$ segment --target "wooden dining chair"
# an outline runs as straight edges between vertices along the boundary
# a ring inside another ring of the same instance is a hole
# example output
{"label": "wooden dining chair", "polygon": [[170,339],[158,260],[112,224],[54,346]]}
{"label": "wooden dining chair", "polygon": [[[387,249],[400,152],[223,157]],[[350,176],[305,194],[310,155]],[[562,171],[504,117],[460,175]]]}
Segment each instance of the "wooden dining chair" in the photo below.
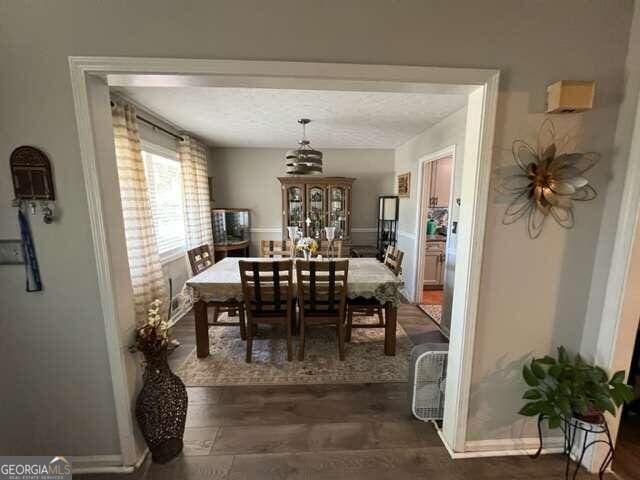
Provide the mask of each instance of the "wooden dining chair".
{"label": "wooden dining chair", "polygon": [[402,263],[404,255],[404,252],[400,250],[395,246],[389,245],[386,250],[383,262],[397,277],[402,271]]}
{"label": "wooden dining chair", "polygon": [[292,324],[294,303],[293,284],[293,260],[267,261],[255,261],[239,260],[239,267],[247,319],[246,363],[250,363],[252,359],[253,338],[259,324],[284,325],[286,330],[287,348],[287,360],[291,361],[293,357],[292,334]]}
{"label": "wooden dining chair", "polygon": [[[246,336],[246,330],[244,310],[242,303],[235,300],[229,301],[211,301],[207,302],[207,307],[213,307],[213,323],[207,323],[208,326],[239,326],[241,338],[245,340]],[[192,273],[195,276],[209,268],[214,264],[213,258],[208,243],[189,250],[187,253],[191,267]],[[220,314],[225,312],[230,316],[234,316],[237,314],[239,318],[239,322],[233,322],[229,321],[223,322],[218,321]]]}
{"label": "wooden dining chair", "polygon": [[297,260],[296,265],[300,327],[300,335],[299,360],[304,360],[306,327],[320,325],[335,325],[336,329],[339,359],[344,361],[345,355],[344,349],[345,333],[345,316],[349,260],[309,261]]}
{"label": "wooden dining chair", "polygon": [[343,240],[334,240],[332,250],[330,247],[330,242],[327,240],[323,240],[320,242],[320,246],[319,253],[325,258],[342,258],[343,248]]}
{"label": "wooden dining chair", "polygon": [[[385,306],[375,299],[355,298],[357,299],[349,299],[347,304],[346,341],[350,341],[353,328],[385,328],[384,310]],[[389,245],[385,252],[384,263],[397,277],[401,272],[404,253],[395,246]],[[353,317],[368,317],[376,315],[379,318],[377,324],[353,324]]]}
{"label": "wooden dining chair", "polygon": [[267,258],[279,258],[290,257],[291,255],[290,247],[287,243],[280,240],[261,240],[260,249],[262,257]]}

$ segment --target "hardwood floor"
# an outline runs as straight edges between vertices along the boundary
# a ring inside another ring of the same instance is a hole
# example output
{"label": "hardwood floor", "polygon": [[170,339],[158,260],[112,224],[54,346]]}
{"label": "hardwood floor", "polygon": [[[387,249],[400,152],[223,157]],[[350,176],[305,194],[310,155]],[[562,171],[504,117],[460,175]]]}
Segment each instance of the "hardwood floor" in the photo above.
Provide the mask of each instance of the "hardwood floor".
{"label": "hardwood floor", "polygon": [[619,436],[616,447],[616,454],[613,466],[613,470],[622,480],[640,480],[640,415],[635,415],[629,414],[622,422]]}
{"label": "hardwood floor", "polygon": [[443,305],[443,290],[423,290],[422,299],[422,304],[426,304]]}
{"label": "hardwood floor", "polygon": [[[135,473],[125,475],[103,474],[73,476],[82,480],[179,480],[183,479],[258,480],[280,479],[401,480],[421,479],[476,480],[503,479],[544,480],[563,477],[563,457],[552,455],[533,460],[525,456],[452,460],[443,446],[433,425],[414,420],[409,413],[407,387],[404,383],[374,384],[217,387],[188,387],[189,402],[184,452],[180,457],[165,465],[153,464],[148,458]],[[439,341],[443,338],[435,326],[414,305],[401,305],[399,320],[414,342]],[[174,333],[183,343],[182,349],[190,351],[193,347],[193,318],[187,317],[176,326]],[[581,478],[596,478],[583,474]]]}

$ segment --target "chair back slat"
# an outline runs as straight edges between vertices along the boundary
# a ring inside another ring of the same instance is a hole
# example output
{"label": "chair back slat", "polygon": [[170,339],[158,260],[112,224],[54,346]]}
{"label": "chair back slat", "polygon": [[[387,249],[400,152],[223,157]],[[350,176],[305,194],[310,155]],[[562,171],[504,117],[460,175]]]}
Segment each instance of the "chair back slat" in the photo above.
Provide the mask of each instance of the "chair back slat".
{"label": "chair back slat", "polygon": [[344,307],[346,302],[348,270],[348,260],[313,261],[305,261],[300,260],[296,261],[298,293],[299,301],[306,314],[337,314],[344,311]]}
{"label": "chair back slat", "polygon": [[213,265],[213,258],[211,255],[210,248],[208,244],[204,244],[202,245],[191,249],[187,252],[192,272],[194,276],[207,269]]}
{"label": "chair back slat", "polygon": [[256,315],[273,313],[278,315],[283,314],[289,309],[293,300],[293,260],[255,261],[239,260],[239,268],[245,303],[248,315]]}
{"label": "chair back slat", "polygon": [[265,258],[285,258],[291,256],[289,248],[286,242],[279,240],[261,240],[261,256]]}
{"label": "chair back slat", "polygon": [[400,274],[402,270],[402,263],[404,255],[404,252],[400,250],[396,247],[392,245],[389,245],[386,250],[384,259],[384,263],[396,276]]}
{"label": "chair back slat", "polygon": [[277,264],[272,262],[273,274],[274,296],[274,302],[276,311],[281,309],[280,286],[279,270]]}
{"label": "chair back slat", "polygon": [[335,262],[330,262],[329,267],[329,310],[333,310],[335,306]]}

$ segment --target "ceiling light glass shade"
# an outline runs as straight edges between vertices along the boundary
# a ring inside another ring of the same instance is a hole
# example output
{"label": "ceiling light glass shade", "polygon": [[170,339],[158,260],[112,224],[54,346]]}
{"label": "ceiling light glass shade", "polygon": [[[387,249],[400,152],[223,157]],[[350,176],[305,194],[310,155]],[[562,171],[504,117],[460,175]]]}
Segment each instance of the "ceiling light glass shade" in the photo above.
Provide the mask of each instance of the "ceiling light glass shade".
{"label": "ceiling light glass shade", "polygon": [[299,122],[303,127],[303,139],[299,142],[300,148],[296,150],[291,150],[286,152],[286,173],[292,175],[305,175],[322,174],[323,170],[323,164],[322,160],[323,156],[322,152],[314,149],[310,146],[310,142],[306,138],[306,125],[311,121],[307,119],[300,119]]}

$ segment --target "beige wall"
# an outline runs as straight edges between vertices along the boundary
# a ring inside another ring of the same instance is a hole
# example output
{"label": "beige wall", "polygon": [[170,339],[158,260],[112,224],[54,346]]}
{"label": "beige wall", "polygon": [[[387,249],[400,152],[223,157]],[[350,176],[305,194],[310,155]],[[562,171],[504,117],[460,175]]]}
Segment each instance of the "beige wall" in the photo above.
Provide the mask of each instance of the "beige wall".
{"label": "beige wall", "polygon": [[[256,255],[260,239],[281,239],[282,209],[280,183],[276,177],[286,176],[284,159],[285,149],[261,148],[211,148],[209,156],[209,173],[214,179],[214,199],[216,207],[239,208],[250,208],[251,214],[253,251]],[[352,194],[353,244],[375,244],[375,231],[377,224],[377,195],[392,194],[394,186],[394,150],[332,149],[321,149],[323,153],[323,176],[334,176],[355,177]]]}
{"label": "beige wall", "polygon": [[[587,145],[603,152],[603,160],[594,177],[602,198],[597,202],[577,208],[577,228],[568,233],[552,227],[538,242],[528,241],[521,224],[503,228],[499,220],[505,204],[491,199],[477,334],[469,436],[474,439],[489,439],[519,435],[519,368],[525,355],[548,353],[559,341],[575,347],[580,341],[604,199],[611,199],[609,212],[616,214],[618,199],[606,187],[619,179],[626,160],[623,150],[612,150],[615,125],[624,85],[624,66],[632,8],[632,0],[593,2],[582,0],[486,0],[481,2],[420,0],[346,0],[339,2],[318,2],[310,0],[152,1],[61,0],[56,2],[0,0],[0,106],[0,156],[6,160],[12,149],[21,144],[39,145],[52,157],[61,218],[53,226],[34,222],[34,235],[46,291],[36,294],[25,294],[23,273],[17,268],[0,267],[0,323],[3,329],[0,345],[3,361],[0,451],[10,453],[35,454],[45,452],[78,455],[118,453],[113,403],[96,280],[96,272],[67,62],[68,55],[132,56],[274,60],[498,68],[502,70],[496,144],[505,147],[540,123],[546,85],[559,79],[597,80],[596,109],[578,117],[587,125]],[[0,205],[7,206],[11,200],[10,180],[5,173],[0,176]],[[291,22],[292,11],[302,18],[312,18],[313,22]]]}
{"label": "beige wall", "polygon": [[[456,149],[456,156],[453,174],[454,182],[454,198],[460,197],[462,170],[464,162],[464,150],[467,109],[466,107],[447,117],[422,133],[399,147],[395,151],[395,168],[396,174],[411,172],[411,179],[410,198],[400,198],[399,236],[398,245],[405,253],[403,270],[405,279],[405,289],[407,297],[413,299],[415,294],[416,270],[418,259],[415,254],[416,243],[418,239],[416,235],[416,223],[419,200],[418,186],[420,174],[418,166],[421,158],[450,146],[454,145]],[[449,207],[449,222],[458,221],[459,208],[455,203]],[[449,284],[452,280],[453,272],[447,271]],[[456,241],[456,237],[452,236],[448,242]],[[454,247],[448,244],[446,249],[450,250]]]}
{"label": "beige wall", "polygon": [[617,162],[612,162],[612,174],[610,180],[606,186],[606,192],[600,191],[605,196],[603,222],[600,230],[595,261],[594,275],[590,291],[585,330],[582,338],[581,353],[588,358],[593,358],[596,351],[605,292],[604,286],[607,282],[613,250],[614,238],[617,226],[619,205],[621,200],[626,170],[626,163],[620,160],[628,157],[630,148],[630,140],[633,132],[637,109],[640,89],[640,1],[636,1],[634,18],[626,61],[625,76],[625,85],[622,93],[613,149]]}

